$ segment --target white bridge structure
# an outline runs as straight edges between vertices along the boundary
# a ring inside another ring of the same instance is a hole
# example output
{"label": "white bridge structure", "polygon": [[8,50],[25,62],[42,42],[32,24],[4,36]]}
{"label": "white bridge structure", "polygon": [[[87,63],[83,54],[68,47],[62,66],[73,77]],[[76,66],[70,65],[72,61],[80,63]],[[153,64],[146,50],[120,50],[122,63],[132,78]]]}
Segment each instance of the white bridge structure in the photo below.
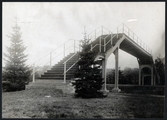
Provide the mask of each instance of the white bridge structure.
{"label": "white bridge structure", "polygon": [[[120,49],[130,54],[136,58],[138,62],[139,66],[139,85],[144,85],[145,77],[150,78],[150,85],[155,85],[157,76],[156,70],[154,66],[154,63],[152,54],[152,50],[131,30],[124,24],[122,24],[112,31],[112,32],[104,27],[103,26],[99,27],[92,32],[87,36],[91,41],[91,49],[92,51],[96,51],[98,53],[95,59],[96,60],[101,59],[102,61],[102,76],[104,79],[104,83],[105,81],[104,87],[105,91],[107,91],[106,82],[106,64],[110,55],[113,53],[115,56],[115,87],[112,91],[120,91],[119,86],[118,88],[119,82],[119,51]],[[54,52],[54,50],[48,54],[50,57],[49,63],[52,68],[46,72],[39,78],[44,79],[60,79],[64,80],[64,82],[72,77],[75,70],[78,69],[77,63],[79,60],[78,52],[80,52],[80,41],[74,40],[69,40],[73,43],[72,48],[74,52],[65,57],[65,52],[69,50],[65,47],[67,42],[66,42],[59,47],[64,48],[62,51],[63,58],[60,62],[53,66],[52,65],[52,60],[56,58],[52,58],[52,52]],[[32,74],[33,76],[33,81],[35,81],[35,72],[38,71],[34,69]],[[43,59],[42,57],[40,60]]]}

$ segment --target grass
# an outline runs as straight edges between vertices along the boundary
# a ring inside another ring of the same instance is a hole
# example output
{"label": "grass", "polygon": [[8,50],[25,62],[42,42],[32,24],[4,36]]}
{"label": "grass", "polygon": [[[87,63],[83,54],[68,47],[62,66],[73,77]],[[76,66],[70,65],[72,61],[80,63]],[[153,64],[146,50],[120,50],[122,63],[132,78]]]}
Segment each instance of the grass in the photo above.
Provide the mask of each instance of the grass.
{"label": "grass", "polygon": [[144,94],[119,93],[112,93],[110,92],[106,98],[83,99],[79,98],[74,98],[72,94],[71,95],[70,90],[65,84],[47,81],[41,83],[37,81],[36,85],[30,85],[30,87],[23,91],[13,92],[6,92],[2,93],[2,117],[5,118],[164,118],[164,97],[158,97],[150,95]]}

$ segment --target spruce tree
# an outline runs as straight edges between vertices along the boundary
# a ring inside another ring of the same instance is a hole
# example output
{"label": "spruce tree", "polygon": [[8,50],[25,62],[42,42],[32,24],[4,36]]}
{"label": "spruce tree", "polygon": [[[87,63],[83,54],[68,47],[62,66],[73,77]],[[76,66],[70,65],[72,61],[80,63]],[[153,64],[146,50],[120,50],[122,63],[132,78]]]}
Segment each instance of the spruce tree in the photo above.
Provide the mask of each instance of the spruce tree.
{"label": "spruce tree", "polygon": [[94,61],[95,57],[98,54],[94,51],[89,50],[91,49],[90,40],[85,38],[87,37],[85,35],[84,40],[81,41],[82,44],[81,45],[82,50],[79,54],[80,58],[79,63],[78,61],[79,68],[75,73],[74,77],[79,79],[78,80],[74,80],[76,81],[72,83],[75,88],[75,97],[89,98],[104,97],[103,93],[101,92],[100,91],[104,82],[103,83],[101,68],[101,62],[97,61],[96,62]]}
{"label": "spruce tree", "polygon": [[4,57],[5,63],[5,70],[3,72],[3,81],[9,81],[11,83],[16,85],[16,87],[19,87],[15,90],[23,89],[25,88],[25,84],[28,83],[30,72],[28,68],[25,63],[27,59],[27,55],[24,54],[24,52],[26,48],[23,44],[23,42],[21,38],[20,28],[17,24],[17,21],[15,25],[16,26],[12,27],[13,29],[13,33],[9,36],[10,40],[11,43],[9,47],[6,46],[7,52],[8,53],[4,53],[5,59]]}

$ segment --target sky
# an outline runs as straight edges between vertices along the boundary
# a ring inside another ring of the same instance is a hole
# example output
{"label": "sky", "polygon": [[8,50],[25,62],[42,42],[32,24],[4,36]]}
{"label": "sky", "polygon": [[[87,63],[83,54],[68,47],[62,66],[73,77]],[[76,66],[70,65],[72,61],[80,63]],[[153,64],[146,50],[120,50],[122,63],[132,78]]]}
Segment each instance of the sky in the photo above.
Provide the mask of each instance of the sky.
{"label": "sky", "polygon": [[[148,47],[152,49],[153,58],[155,59],[159,54],[163,57],[165,56],[165,2],[98,2],[74,2],[36,2],[21,2],[3,2],[2,17],[2,52],[5,53],[7,52],[5,46],[10,46],[10,39],[6,36],[12,34],[12,28],[15,24],[16,18],[17,17],[17,22],[21,29],[23,43],[27,47],[24,54],[28,54],[28,58],[26,64],[31,66],[35,61],[37,66],[41,66],[47,64],[49,65],[50,54],[49,54],[52,50],[56,49],[52,54],[52,58],[53,60],[52,65],[56,64],[59,61],[63,58],[63,54],[61,54],[63,50],[64,46],[63,47],[64,42],[68,41],[65,48],[71,47],[66,50],[65,55],[74,52],[74,49],[70,46],[74,46],[74,41],[70,39],[76,40],[76,46],[79,40],[83,39],[84,27],[87,33],[88,34],[93,31],[97,28],[103,26],[111,31],[115,29],[119,25],[123,23],[129,27]],[[120,49],[119,60],[119,65],[122,70],[126,67],[138,67],[137,59],[136,58],[121,50]],[[107,64],[107,68],[115,68],[115,59],[113,53],[109,58]],[[48,55],[38,62],[37,60],[46,55],[47,53]],[[4,60],[2,65],[4,66]]]}

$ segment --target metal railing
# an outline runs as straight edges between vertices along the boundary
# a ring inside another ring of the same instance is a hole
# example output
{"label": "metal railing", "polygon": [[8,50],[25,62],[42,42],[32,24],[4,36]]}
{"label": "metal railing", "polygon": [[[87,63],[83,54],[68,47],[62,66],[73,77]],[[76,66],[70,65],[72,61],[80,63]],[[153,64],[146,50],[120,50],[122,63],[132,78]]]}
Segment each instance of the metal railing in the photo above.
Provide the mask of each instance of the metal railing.
{"label": "metal railing", "polygon": [[89,38],[91,43],[92,42],[98,38],[98,37],[102,35],[109,34],[111,33],[110,30],[109,30],[105,27],[103,26],[101,26],[97,28],[93,31],[88,34],[88,40]]}
{"label": "metal railing", "polygon": [[[80,45],[80,41],[78,40],[71,39],[67,41],[66,42],[59,46],[55,49],[45,55],[32,64],[33,66],[33,71],[31,75],[33,75],[33,80],[31,81],[35,82],[35,73],[42,68],[35,69],[35,64],[44,59],[47,57],[48,58],[49,56],[49,60],[46,60],[48,61],[43,64],[44,65],[48,65],[49,64],[51,69],[52,65],[53,60],[54,60],[60,56],[63,55],[62,57],[63,59],[66,55],[66,51],[69,52],[69,51],[72,52],[68,49],[72,48],[75,54],[77,54],[75,53],[81,50]],[[57,56],[53,57],[53,53],[59,49],[59,48],[63,48],[64,49],[60,51],[62,52],[58,54],[55,55]],[[73,41],[74,43],[75,44],[66,47],[66,46],[69,41]]]}
{"label": "metal railing", "polygon": [[[121,24],[111,32],[109,30],[102,26],[103,27],[99,27],[97,28],[89,34],[88,35],[88,39],[91,39],[91,42],[92,42],[98,38],[99,36],[99,44],[92,45],[91,43],[91,51],[92,50],[97,46],[99,46],[99,52],[101,52],[101,48],[102,46],[104,47],[104,52],[106,52],[106,44],[107,46],[110,42],[112,45],[112,40],[116,35],[118,39],[119,32],[120,33],[122,34],[123,33],[126,35],[134,42],[140,47],[144,50],[151,55],[152,55],[152,51],[138,36],[129,28],[123,23],[124,24]],[[106,43],[106,38],[110,35],[111,35],[111,39],[107,42]],[[104,39],[104,44],[105,45],[102,45],[102,44],[101,40]],[[104,29],[108,31],[109,33],[110,34],[106,34],[107,32],[104,32]],[[104,35],[104,34],[108,35],[104,38],[101,36]],[[92,35],[95,37],[90,36]],[[102,34],[99,34],[100,33]]]}
{"label": "metal railing", "polygon": [[64,74],[63,72],[64,78],[64,83],[66,83],[66,74],[75,64],[76,66],[76,64],[80,59],[80,58],[67,69],[66,65],[68,61],[72,59],[74,56],[78,54],[79,53],[76,53],[73,55],[63,63],[64,65]]}

